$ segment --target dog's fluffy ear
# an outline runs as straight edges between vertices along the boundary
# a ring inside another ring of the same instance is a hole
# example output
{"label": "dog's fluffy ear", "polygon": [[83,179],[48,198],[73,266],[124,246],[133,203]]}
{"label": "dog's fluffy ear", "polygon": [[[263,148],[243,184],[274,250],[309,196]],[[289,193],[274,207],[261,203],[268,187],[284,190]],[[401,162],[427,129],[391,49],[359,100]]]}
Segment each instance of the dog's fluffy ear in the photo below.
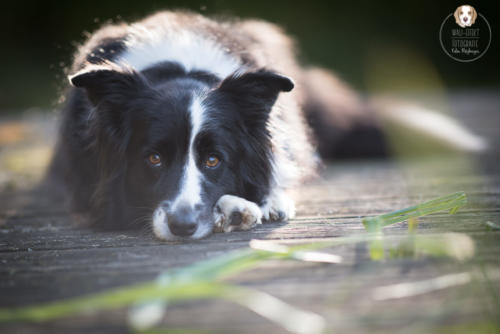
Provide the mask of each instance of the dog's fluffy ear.
{"label": "dog's fluffy ear", "polygon": [[460,16],[459,18],[461,7],[463,6],[458,6],[454,13],[454,15],[457,25],[458,23],[461,27]]}
{"label": "dog's fluffy ear", "polygon": [[294,87],[293,81],[289,78],[268,70],[262,69],[257,71],[231,75],[222,81],[217,91],[225,95],[231,96],[239,104],[262,105],[268,112],[274,104],[280,92],[290,92]]}
{"label": "dog's fluffy ear", "polygon": [[471,6],[471,7],[472,14],[471,25],[474,24],[477,18],[477,13],[474,7]]}
{"label": "dog's fluffy ear", "polygon": [[144,80],[136,73],[132,71],[126,71],[116,68],[101,66],[94,66],[85,69],[73,75],[69,76],[69,81],[73,86],[86,89],[88,98],[95,106],[104,100],[112,103],[123,101],[123,98],[130,94],[137,92],[140,87],[144,85]]}
{"label": "dog's fluffy ear", "polygon": [[268,70],[262,69],[254,72],[249,72],[231,75],[222,81],[218,88],[214,91],[216,98],[221,98],[231,104],[231,108],[238,111],[242,117],[244,117],[248,126],[254,126],[258,127],[266,123],[270,112],[277,99],[280,92],[290,92],[294,87],[293,81],[289,78]]}

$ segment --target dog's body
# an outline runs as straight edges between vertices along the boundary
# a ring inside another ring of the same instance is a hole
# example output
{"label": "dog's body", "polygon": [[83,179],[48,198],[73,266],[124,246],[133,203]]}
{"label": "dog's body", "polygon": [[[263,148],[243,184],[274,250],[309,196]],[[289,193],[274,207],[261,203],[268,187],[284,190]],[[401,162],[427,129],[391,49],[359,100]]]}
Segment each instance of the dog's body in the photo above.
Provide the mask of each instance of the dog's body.
{"label": "dog's body", "polygon": [[[248,229],[261,222],[285,220],[294,216],[294,206],[286,191],[302,180],[314,174],[318,161],[304,111],[316,133],[319,152],[326,157],[356,153],[383,154],[385,149],[377,120],[366,105],[349,89],[330,74],[320,69],[304,69],[296,63],[292,41],[275,26],[261,21],[245,21],[217,22],[195,14],[180,12],[161,12],[132,25],[123,24],[106,26],[98,31],[78,50],[70,79],[74,87],[70,88],[64,110],[60,138],[50,172],[51,177],[63,177],[74,212],[88,214],[88,219],[99,227],[116,228],[133,226],[137,222],[149,221],[157,238],[169,240],[180,238],[203,238],[215,230]],[[355,132],[357,140],[345,139]]]}

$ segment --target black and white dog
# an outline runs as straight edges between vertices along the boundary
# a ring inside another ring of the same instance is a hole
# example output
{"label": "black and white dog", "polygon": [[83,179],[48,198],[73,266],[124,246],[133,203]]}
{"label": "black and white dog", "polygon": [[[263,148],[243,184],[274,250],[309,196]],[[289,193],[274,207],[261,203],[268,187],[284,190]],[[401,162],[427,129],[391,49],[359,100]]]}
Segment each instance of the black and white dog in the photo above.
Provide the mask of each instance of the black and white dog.
{"label": "black and white dog", "polygon": [[[329,73],[319,69],[300,67],[296,61],[292,42],[277,26],[259,21],[216,21],[188,12],[161,12],[133,24],[108,25],[95,32],[76,54],[70,77],[72,87],[68,91],[62,118],[61,133],[50,172],[52,177],[62,178],[70,196],[73,213],[88,214],[87,219],[99,226],[112,229],[130,227],[136,223],[148,221],[157,237],[166,240],[203,238],[215,231],[246,230],[264,221],[283,221],[295,216],[294,202],[287,196],[287,190],[314,173],[318,162],[315,145],[324,157],[360,153],[377,154],[384,153],[383,137],[372,109]],[[307,120],[311,124],[317,137],[312,136]],[[479,140],[471,136],[470,141]]]}

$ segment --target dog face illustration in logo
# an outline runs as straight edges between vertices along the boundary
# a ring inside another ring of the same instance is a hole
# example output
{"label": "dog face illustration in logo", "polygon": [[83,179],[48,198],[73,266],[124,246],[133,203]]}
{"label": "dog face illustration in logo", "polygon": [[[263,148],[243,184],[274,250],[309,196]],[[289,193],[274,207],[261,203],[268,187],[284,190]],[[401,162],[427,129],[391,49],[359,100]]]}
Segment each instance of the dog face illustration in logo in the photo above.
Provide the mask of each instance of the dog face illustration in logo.
{"label": "dog face illustration in logo", "polygon": [[458,25],[463,28],[468,27],[475,23],[477,17],[477,13],[476,11],[472,6],[468,5],[462,5],[457,8],[454,13],[454,16]]}

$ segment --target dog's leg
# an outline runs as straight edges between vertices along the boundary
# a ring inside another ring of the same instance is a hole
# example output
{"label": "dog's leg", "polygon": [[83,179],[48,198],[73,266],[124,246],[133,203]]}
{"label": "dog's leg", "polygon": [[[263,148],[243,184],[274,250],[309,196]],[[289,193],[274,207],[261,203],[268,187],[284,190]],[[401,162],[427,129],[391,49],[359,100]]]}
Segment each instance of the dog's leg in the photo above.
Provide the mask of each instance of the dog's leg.
{"label": "dog's leg", "polygon": [[216,232],[230,232],[234,230],[246,230],[250,229],[256,225],[262,223],[262,213],[257,204],[236,196],[230,195],[223,195],[217,202],[214,209],[214,219],[215,223],[214,230]]}
{"label": "dog's leg", "polygon": [[265,199],[264,203],[261,207],[264,221],[284,221],[295,217],[295,208],[294,201],[286,194],[284,190],[276,189],[272,190],[268,197]]}

